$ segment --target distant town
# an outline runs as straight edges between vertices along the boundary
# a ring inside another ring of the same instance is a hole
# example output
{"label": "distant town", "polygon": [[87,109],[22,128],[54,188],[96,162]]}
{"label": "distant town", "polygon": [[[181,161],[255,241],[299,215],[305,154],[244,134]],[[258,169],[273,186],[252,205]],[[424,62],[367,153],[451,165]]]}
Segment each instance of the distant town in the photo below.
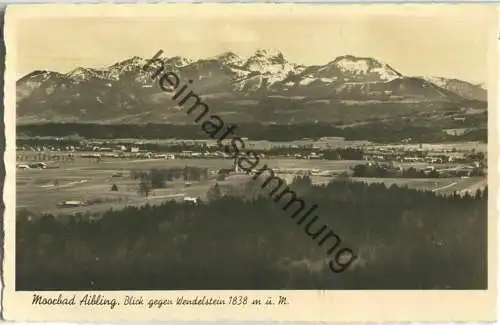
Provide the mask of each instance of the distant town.
{"label": "distant town", "polygon": [[[291,159],[322,160],[361,160],[366,161],[366,166],[374,166],[390,171],[396,168],[403,173],[402,164],[407,163],[428,164],[433,166],[426,166],[422,168],[427,174],[432,172],[438,177],[477,176],[486,174],[487,166],[487,155],[482,151],[472,148],[456,148],[451,145],[396,145],[378,145],[374,144],[335,148],[313,144],[277,144],[267,148],[261,147],[254,143],[249,145],[263,158],[274,159],[286,158]],[[77,158],[86,158],[95,163],[107,160],[118,159],[231,159],[230,155],[222,152],[217,144],[206,141],[184,141],[175,140],[161,144],[136,142],[116,144],[112,141],[82,141],[72,145],[57,144],[45,145],[35,144],[29,145],[25,144],[16,146],[17,154],[18,168],[24,169],[33,168],[58,168],[60,163],[72,162]]]}

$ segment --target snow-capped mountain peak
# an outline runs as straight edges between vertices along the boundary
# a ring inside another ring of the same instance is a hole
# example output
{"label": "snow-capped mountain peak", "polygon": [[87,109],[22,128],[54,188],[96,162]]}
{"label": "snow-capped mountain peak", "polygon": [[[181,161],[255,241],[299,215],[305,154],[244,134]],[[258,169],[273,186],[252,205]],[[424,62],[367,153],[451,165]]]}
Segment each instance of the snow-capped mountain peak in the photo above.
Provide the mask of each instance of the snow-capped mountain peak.
{"label": "snow-capped mountain peak", "polygon": [[136,56],[117,63],[109,67],[108,70],[109,71],[113,72],[113,75],[123,73],[123,72],[127,72],[134,71],[139,69],[147,63],[147,60],[144,59]]}
{"label": "snow-capped mountain peak", "polygon": [[[145,107],[149,107],[154,117],[166,97],[152,77],[160,68],[173,70],[183,79],[191,79],[197,93],[211,99],[229,109],[233,109],[232,105],[258,105],[261,98],[306,98],[314,105],[331,108],[345,100],[354,101],[400,101],[404,99],[423,102],[427,105],[431,101],[457,101],[468,99],[485,102],[487,93],[480,86],[456,79],[436,78],[412,78],[403,76],[390,66],[369,57],[358,57],[351,55],[340,56],[326,64],[303,66],[288,62],[279,50],[256,50],[248,59],[242,60],[236,53],[228,52],[208,58],[193,60],[180,56],[162,57],[151,64],[148,70],[142,68],[150,60],[135,56],[107,67],[101,70],[79,67],[65,74],[48,71],[34,71],[18,80],[16,97],[21,115],[36,116],[41,111],[51,114],[73,114],[71,108],[80,107],[86,111],[84,118],[100,118],[106,114],[102,107],[110,108],[109,116],[113,116],[114,109],[122,108],[140,117]],[[274,99],[262,104],[274,106]],[[313,100],[321,99],[321,103]]]}
{"label": "snow-capped mountain peak", "polygon": [[192,59],[184,57],[179,56],[176,56],[172,57],[164,59],[164,62],[167,64],[177,67],[182,67],[190,64],[194,61]]}
{"label": "snow-capped mountain peak", "polygon": [[283,63],[285,60],[282,52],[277,49],[259,49],[255,52],[254,56],[257,57],[265,57],[270,59],[271,60],[278,61],[273,63]]}
{"label": "snow-capped mountain peak", "polygon": [[89,72],[89,70],[85,68],[81,67],[79,67],[67,73],[66,76],[70,77],[71,78],[83,76],[86,76]]}
{"label": "snow-capped mountain peak", "polygon": [[487,101],[487,94],[486,90],[483,86],[474,84],[461,80],[454,78],[447,78],[441,77],[432,76],[428,77],[418,77],[434,85],[446,90],[454,92],[465,98]]}
{"label": "snow-capped mountain peak", "polygon": [[245,68],[251,71],[261,71],[267,67],[267,66],[280,65],[282,66],[288,63],[281,52],[277,50],[270,50],[258,49],[254,55],[248,58],[244,65]]}
{"label": "snow-capped mountain peak", "polygon": [[445,87],[447,84],[448,79],[447,81],[445,78],[433,76],[428,76],[430,77],[420,77],[423,78],[425,80],[434,84],[441,87]]}
{"label": "snow-capped mountain peak", "polygon": [[[372,65],[374,65],[371,59],[367,58],[358,58],[351,55],[347,55],[345,56],[339,57],[334,60],[334,64],[340,68],[343,72],[347,72],[347,71],[356,73],[361,74],[366,74]],[[380,64],[377,65],[380,66]]]}
{"label": "snow-capped mountain peak", "polygon": [[79,67],[75,69],[66,74],[65,77],[70,79],[74,82],[78,83],[83,81],[87,81],[93,78],[101,78],[100,71],[91,69],[89,68]]}
{"label": "snow-capped mountain peak", "polygon": [[122,60],[122,64],[127,65],[137,66],[141,66],[145,64],[148,61],[145,59],[137,56],[133,56],[133,57],[127,60],[123,61]]}
{"label": "snow-capped mountain peak", "polygon": [[267,89],[268,88],[275,84],[284,80],[291,74],[300,72],[302,67],[288,62],[280,51],[275,49],[268,50],[266,49],[259,49],[250,57],[246,61],[243,66],[244,69],[254,74],[258,72],[258,75],[252,77],[252,79],[258,78],[258,85],[259,90],[264,84]]}
{"label": "snow-capped mountain peak", "polygon": [[[135,73],[137,74],[134,79],[138,82],[142,84],[147,83],[151,73],[155,70],[153,68],[148,72],[143,72],[142,69],[148,62],[149,60],[136,56],[117,63],[111,66],[107,69],[102,71],[102,75],[107,77],[107,79],[116,81],[121,79],[122,76],[129,73]],[[178,56],[173,57],[161,58],[164,66],[176,67],[182,67],[188,65],[193,61],[190,59]],[[158,62],[154,62],[150,65],[159,67],[161,64]]]}
{"label": "snow-capped mountain peak", "polygon": [[356,79],[358,77],[376,77],[380,80],[385,81],[389,81],[401,77],[401,74],[388,65],[380,62],[372,58],[358,57],[351,55],[346,55],[335,58],[335,60],[328,64],[336,67],[343,73]]}
{"label": "snow-capped mountain peak", "polygon": [[53,76],[60,76],[60,74],[59,73],[45,70],[36,70],[21,78],[18,82],[26,81],[37,82],[41,83],[47,80]]}
{"label": "snow-capped mountain peak", "polygon": [[223,64],[240,66],[244,64],[241,58],[236,54],[234,52],[228,51],[216,56],[215,59],[219,61]]}

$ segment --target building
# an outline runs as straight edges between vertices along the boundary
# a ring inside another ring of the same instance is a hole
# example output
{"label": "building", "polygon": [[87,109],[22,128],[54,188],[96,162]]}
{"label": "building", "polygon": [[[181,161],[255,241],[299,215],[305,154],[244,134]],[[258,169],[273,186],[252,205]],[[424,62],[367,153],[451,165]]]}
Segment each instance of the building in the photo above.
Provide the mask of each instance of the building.
{"label": "building", "polygon": [[93,153],[91,154],[83,154],[82,153],[81,158],[91,158],[100,159],[101,157],[101,155],[97,153]]}
{"label": "building", "polygon": [[240,170],[239,166],[237,162],[237,160],[235,157],[233,164],[233,171],[236,172],[240,172]]}
{"label": "building", "polygon": [[192,156],[192,151],[182,151],[179,155],[179,157],[188,158]]}
{"label": "building", "polygon": [[160,154],[153,156],[158,159],[175,159],[175,156],[172,154]]}
{"label": "building", "polygon": [[43,169],[47,168],[47,164],[43,162],[36,162],[38,163],[33,163],[29,164],[29,167],[32,168],[39,168]]}
{"label": "building", "polygon": [[184,197],[184,202],[187,202],[197,204],[199,203],[199,199],[194,197]]}
{"label": "building", "polygon": [[59,203],[58,206],[61,207],[77,207],[85,205],[85,203],[81,201],[71,200],[69,201],[64,201]]}

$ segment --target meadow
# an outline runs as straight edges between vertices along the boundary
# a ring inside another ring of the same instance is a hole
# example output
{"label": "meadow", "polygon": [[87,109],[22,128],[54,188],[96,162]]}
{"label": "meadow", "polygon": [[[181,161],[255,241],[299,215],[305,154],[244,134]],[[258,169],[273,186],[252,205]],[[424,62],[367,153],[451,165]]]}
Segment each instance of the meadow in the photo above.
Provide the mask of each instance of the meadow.
{"label": "meadow", "polygon": [[[18,209],[50,213],[96,212],[122,208],[126,206],[140,206],[146,204],[160,204],[167,200],[181,200],[185,197],[199,197],[204,200],[207,190],[217,182],[223,184],[239,184],[248,180],[252,177],[244,174],[228,176],[224,181],[216,181],[216,174],[219,169],[232,167],[233,161],[229,159],[129,159],[104,158],[98,163],[93,159],[77,157],[72,162],[66,161],[49,163],[58,168],[38,169],[16,169],[16,205]],[[353,165],[366,163],[365,161],[347,160],[342,161],[322,160],[302,160],[285,158],[261,159],[260,167],[266,164],[278,173],[281,178],[289,182],[299,173],[311,170],[327,172],[326,176],[311,176],[314,184],[325,184],[332,180],[337,174],[348,173]],[[165,188],[154,189],[146,199],[138,190],[138,182],[130,177],[131,171],[147,171],[153,169],[184,168],[186,166],[207,168],[210,176],[206,179],[190,182],[189,186],[181,179],[169,182]],[[485,178],[462,179],[456,178],[422,179],[365,178],[352,178],[352,180],[370,183],[383,183],[389,186],[393,184],[416,189],[448,193],[465,189],[471,186],[482,188],[486,185]],[[58,203],[71,200],[91,202],[87,206],[64,208],[57,207]],[[403,163],[403,167],[426,168],[426,163]],[[114,183],[119,191],[110,191]],[[447,168],[453,164],[440,165]]]}

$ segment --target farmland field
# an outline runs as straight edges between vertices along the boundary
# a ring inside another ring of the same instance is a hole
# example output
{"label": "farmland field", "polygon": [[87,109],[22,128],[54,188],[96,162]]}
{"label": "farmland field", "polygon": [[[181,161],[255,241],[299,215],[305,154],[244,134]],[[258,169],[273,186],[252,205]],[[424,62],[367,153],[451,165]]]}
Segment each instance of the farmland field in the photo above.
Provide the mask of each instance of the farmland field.
{"label": "farmland field", "polygon": [[[73,162],[51,162],[59,168],[39,169],[20,169],[16,170],[17,209],[25,208],[32,211],[57,213],[70,212],[98,212],[110,209],[118,209],[128,205],[160,204],[167,200],[182,200],[184,196],[204,198],[206,193],[216,182],[214,175],[221,168],[230,168],[233,163],[231,159],[127,159],[105,158],[100,163],[84,158],[76,157]],[[153,190],[147,199],[138,193],[138,181],[130,179],[130,170],[146,171],[155,168],[182,168],[186,166],[207,168],[212,176],[205,180],[192,183],[188,188],[182,180],[168,182],[168,187]],[[389,186],[393,184],[446,194],[471,188],[483,188],[486,182],[484,178],[399,179],[395,178],[352,178],[352,181],[361,181],[371,183],[383,183]],[[301,160],[280,158],[278,159],[262,159],[257,169],[266,164],[282,178],[289,182],[293,180],[297,172],[307,170],[327,171],[333,174],[348,172],[350,167],[366,161]],[[249,181],[251,177],[243,174],[229,176],[223,183],[238,184]],[[86,206],[67,208],[58,208],[57,204],[63,201],[83,201],[92,203]],[[332,180],[333,176],[312,176],[312,181],[317,184],[326,183]],[[409,167],[424,168],[427,164],[403,164],[405,168]],[[110,191],[113,184],[118,187],[118,191]],[[116,177],[118,173],[122,173],[121,177]]]}
{"label": "farmland field", "polygon": [[[153,168],[181,168],[188,166],[207,168],[213,173],[220,168],[230,168],[233,160],[225,159],[177,159],[173,160],[157,159],[146,160],[142,159],[133,160],[109,159],[97,163],[85,158],[76,157],[74,162],[58,162],[59,168],[39,169],[18,169],[16,173],[17,209],[24,208],[41,212],[76,212],[87,211],[96,212],[128,205],[157,204],[170,199],[181,199],[186,196],[203,198],[210,187],[216,183],[214,178],[198,182],[194,182],[188,187],[181,181],[168,182],[167,188],[155,189],[147,200],[138,194],[138,181],[132,180],[129,176],[131,170],[141,170],[146,171]],[[351,161],[301,161],[289,159],[262,160],[261,166],[266,163],[273,169],[294,167],[300,169],[315,168],[334,171],[343,171],[357,162]],[[71,200],[96,202],[90,206],[61,209],[57,207],[57,203]],[[233,175],[226,180],[230,183],[238,183],[248,181],[251,176],[241,175]],[[116,192],[110,190],[113,183],[119,188]],[[124,174],[120,177],[112,177],[120,172]]]}

